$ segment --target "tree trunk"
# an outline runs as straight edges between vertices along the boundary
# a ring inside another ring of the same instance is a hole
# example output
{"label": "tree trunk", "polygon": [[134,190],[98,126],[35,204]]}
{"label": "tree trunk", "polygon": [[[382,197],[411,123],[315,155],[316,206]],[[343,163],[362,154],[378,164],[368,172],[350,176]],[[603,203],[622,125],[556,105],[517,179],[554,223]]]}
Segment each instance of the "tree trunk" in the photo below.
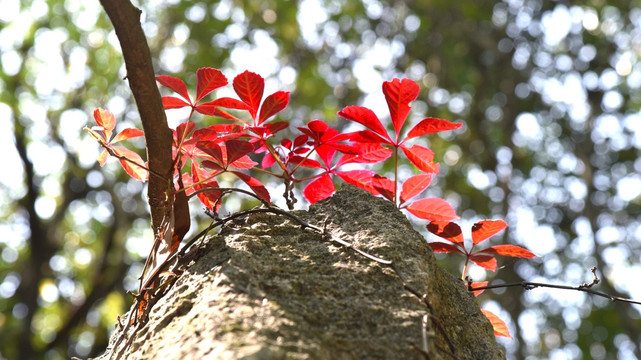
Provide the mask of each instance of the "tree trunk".
{"label": "tree trunk", "polygon": [[[125,354],[130,359],[453,359],[450,348],[458,359],[504,359],[503,352],[495,340],[490,323],[482,314],[474,298],[461,281],[437,266],[432,252],[423,237],[414,230],[404,215],[389,202],[349,185],[344,185],[336,195],[311,207],[309,211],[299,211],[294,214],[308,223],[326,227],[331,236],[353,243],[354,247],[393,262],[408,285],[425,294],[429,307],[405,288],[393,269],[367,259],[347,248],[325,241],[321,235],[307,231],[287,217],[270,214],[255,214],[226,225],[219,235],[209,238],[200,257],[193,262],[151,310],[148,321],[137,333]],[[116,330],[105,354],[99,358],[106,359],[121,348],[111,349],[121,332]],[[422,319],[428,313],[431,317],[426,328],[422,329]]]}

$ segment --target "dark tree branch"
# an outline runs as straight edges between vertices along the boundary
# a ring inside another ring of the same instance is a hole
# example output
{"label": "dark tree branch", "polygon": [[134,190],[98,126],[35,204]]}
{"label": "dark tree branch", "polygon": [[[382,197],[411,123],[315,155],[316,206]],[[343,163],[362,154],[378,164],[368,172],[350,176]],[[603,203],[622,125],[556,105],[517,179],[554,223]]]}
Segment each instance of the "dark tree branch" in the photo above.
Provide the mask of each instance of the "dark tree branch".
{"label": "dark tree branch", "polygon": [[173,210],[171,201],[167,201],[166,191],[171,184],[172,174],[172,133],[168,126],[162,102],[155,78],[149,47],[140,23],[141,10],[135,7],[127,0],[100,0],[113,25],[120,43],[127,71],[127,78],[139,111],[145,136],[148,162],[150,173],[161,174],[164,178],[149,176],[148,198],[151,214],[152,227],[155,235],[159,235],[161,224],[166,214],[170,214]]}
{"label": "dark tree branch", "polygon": [[530,290],[541,287],[558,289],[579,291],[606,298],[613,302],[620,302],[641,305],[641,301],[638,301],[609,294],[591,289],[591,287],[600,282],[600,280],[596,274],[596,266],[591,269],[594,276],[592,283],[584,283],[577,286],[564,285],[547,283],[521,281],[523,282],[506,283],[486,286],[472,287],[472,283],[469,279],[467,286],[469,291],[514,287],[521,287],[526,290]]}

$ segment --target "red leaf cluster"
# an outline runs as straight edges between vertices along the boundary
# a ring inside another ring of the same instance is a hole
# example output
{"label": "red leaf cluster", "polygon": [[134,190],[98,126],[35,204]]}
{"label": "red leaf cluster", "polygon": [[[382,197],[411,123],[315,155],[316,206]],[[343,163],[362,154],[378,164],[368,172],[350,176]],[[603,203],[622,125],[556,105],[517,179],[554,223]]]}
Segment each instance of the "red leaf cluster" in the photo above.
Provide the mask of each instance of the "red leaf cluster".
{"label": "red leaf cluster", "polygon": [[[407,79],[396,79],[382,84],[382,91],[390,113],[387,125],[371,110],[361,106],[346,106],[337,115],[361,125],[364,129],[349,133],[339,132],[323,120],[313,120],[297,128],[301,133],[292,139],[284,137],[276,146],[271,139],[276,133],[289,127],[289,122],[270,120],[285,109],[289,102],[289,92],[277,91],[264,97],[265,80],[258,74],[247,71],[237,75],[231,83],[237,97],[219,97],[209,101],[203,100],[217,89],[228,85],[228,80],[220,70],[206,67],[196,70],[196,96],[191,97],[185,83],[178,78],[165,75],[157,76],[157,82],[176,93],[162,98],[165,109],[192,108],[188,118],[173,131],[174,179],[187,196],[196,196],[207,209],[219,211],[223,193],[216,178],[224,173],[231,175],[245,183],[262,202],[270,203],[271,197],[265,186],[247,172],[253,169],[282,180],[286,187],[285,197],[290,206],[293,183],[307,183],[303,190],[304,196],[311,204],[326,198],[335,192],[334,177],[388,200],[418,218],[430,221],[426,229],[447,241],[429,243],[435,252],[460,253],[466,257],[464,278],[469,261],[494,272],[497,266],[496,255],[530,258],[536,255],[516,245],[495,245],[476,252],[475,247],[507,227],[504,221],[483,220],[473,225],[471,234],[472,246],[467,250],[460,227],[450,221],[459,218],[454,209],[446,200],[434,197],[416,198],[425,191],[439,171],[439,164],[434,161],[434,151],[422,145],[408,143],[414,139],[444,131],[459,129],[462,124],[427,116],[404,131],[412,103],[420,94],[419,84]],[[84,129],[105,148],[97,160],[103,166],[108,155],[115,156],[129,175],[144,182],[149,175],[144,161],[136,152],[115,144],[124,140],[144,135],[140,129],[127,128],[114,136],[116,121],[112,113],[103,109],[96,109],[93,116],[98,126]],[[394,177],[389,178],[361,166],[387,161],[393,161]],[[225,122],[198,128],[192,118],[195,113],[216,117]],[[494,326],[497,335],[510,337],[507,327],[495,314],[483,311]],[[402,179],[397,174],[402,157],[415,167],[414,173]],[[314,174],[303,178],[297,176],[303,167]]]}
{"label": "red leaf cluster", "polygon": [[468,260],[484,268],[492,271],[496,271],[497,263],[495,255],[525,258],[531,258],[537,255],[519,246],[513,245],[497,245],[491,246],[482,250],[475,251],[476,244],[477,245],[493,236],[507,227],[507,224],[501,220],[483,220],[472,225],[472,245],[469,250],[465,247],[464,240],[461,229],[459,225],[448,221],[434,221],[426,226],[428,231],[450,242],[449,243],[439,242],[430,242],[429,244],[434,252],[451,253],[459,253],[466,256],[466,266],[462,277],[465,278]]}
{"label": "red leaf cluster", "polygon": [[116,156],[119,160],[122,166],[129,176],[137,180],[144,181],[148,180],[148,170],[145,163],[139,154],[127,148],[113,145],[124,140],[145,135],[143,131],[135,128],[126,128],[113,137],[113,133],[116,123],[113,113],[98,107],[93,114],[94,118],[98,126],[90,128],[85,127],[83,130],[88,132],[94,138],[103,146],[103,150],[97,160],[103,167],[109,154]]}

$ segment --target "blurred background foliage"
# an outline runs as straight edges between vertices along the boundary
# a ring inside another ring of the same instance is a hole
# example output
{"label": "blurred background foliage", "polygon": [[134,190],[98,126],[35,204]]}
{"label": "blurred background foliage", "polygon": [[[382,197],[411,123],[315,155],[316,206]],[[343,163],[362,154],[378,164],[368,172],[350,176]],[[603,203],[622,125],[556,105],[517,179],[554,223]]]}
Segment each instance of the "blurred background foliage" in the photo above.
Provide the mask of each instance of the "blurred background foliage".
{"label": "blurred background foliage", "polygon": [[[410,118],[415,121],[428,115],[465,123],[462,129],[426,140],[441,163],[441,174],[427,192],[450,200],[462,217],[464,228],[483,218],[504,218],[511,227],[494,241],[524,245],[540,257],[528,261],[502,259],[497,274],[473,268],[472,278],[494,282],[541,281],[575,285],[591,280],[590,267],[597,266],[603,279],[597,290],[640,300],[641,248],[641,91],[641,1],[567,1],[511,0],[497,1],[394,0],[208,1],[155,0],[139,2],[157,73],[181,77],[194,89],[196,68],[208,66],[222,69],[230,79],[246,68],[268,78],[267,91],[292,90],[291,106],[279,116],[297,126],[319,117],[339,129],[350,125],[335,115],[344,105],[367,105],[383,118],[387,112],[380,89],[382,81],[407,76],[423,87]],[[103,170],[95,163],[99,147],[80,130],[93,124],[91,113],[98,105],[114,112],[121,127],[140,126],[127,82],[117,39],[97,0],[0,0],[0,271],[0,358],[19,359],[86,357],[103,352],[117,318],[133,300],[124,291],[134,290],[151,241],[143,184],[130,180],[113,160]],[[512,289],[484,292],[479,301],[507,321],[514,339],[500,339],[509,359],[641,359],[641,322],[639,307],[587,296],[580,292]],[[451,272],[460,273],[461,259],[453,255],[438,258]],[[186,115],[175,109],[169,116],[174,127]],[[228,202],[225,211],[233,211],[244,205],[239,200]],[[201,208],[194,203],[194,221],[203,221]],[[200,118],[202,125],[213,119]]]}

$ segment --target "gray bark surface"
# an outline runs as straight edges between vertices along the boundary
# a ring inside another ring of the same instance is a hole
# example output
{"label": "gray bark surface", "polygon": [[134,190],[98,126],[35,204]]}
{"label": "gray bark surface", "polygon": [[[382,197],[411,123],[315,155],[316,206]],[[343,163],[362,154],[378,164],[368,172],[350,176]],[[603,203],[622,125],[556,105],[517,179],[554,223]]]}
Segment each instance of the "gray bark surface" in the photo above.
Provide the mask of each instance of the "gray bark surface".
{"label": "gray bark surface", "polygon": [[[180,277],[169,291],[151,310],[148,323],[140,329],[128,352],[128,359],[418,359],[424,356],[412,346],[423,344],[421,320],[428,310],[417,298],[405,289],[393,270],[369,260],[347,249],[324,241],[320,235],[303,229],[287,217],[269,214],[255,214],[226,226],[219,235],[209,238],[204,253]],[[389,202],[349,185],[345,185],[332,197],[295,214],[311,224],[326,226],[332,235],[376,256],[393,261],[411,286],[425,294],[460,359],[505,359],[501,347],[496,343],[490,323],[481,313],[473,295],[466,290],[463,282],[437,266],[432,252],[423,237],[414,230],[404,215]],[[434,325],[427,329],[436,335],[429,337],[430,359],[452,359],[443,349],[449,349],[446,341]],[[111,341],[121,334],[116,330]]]}

